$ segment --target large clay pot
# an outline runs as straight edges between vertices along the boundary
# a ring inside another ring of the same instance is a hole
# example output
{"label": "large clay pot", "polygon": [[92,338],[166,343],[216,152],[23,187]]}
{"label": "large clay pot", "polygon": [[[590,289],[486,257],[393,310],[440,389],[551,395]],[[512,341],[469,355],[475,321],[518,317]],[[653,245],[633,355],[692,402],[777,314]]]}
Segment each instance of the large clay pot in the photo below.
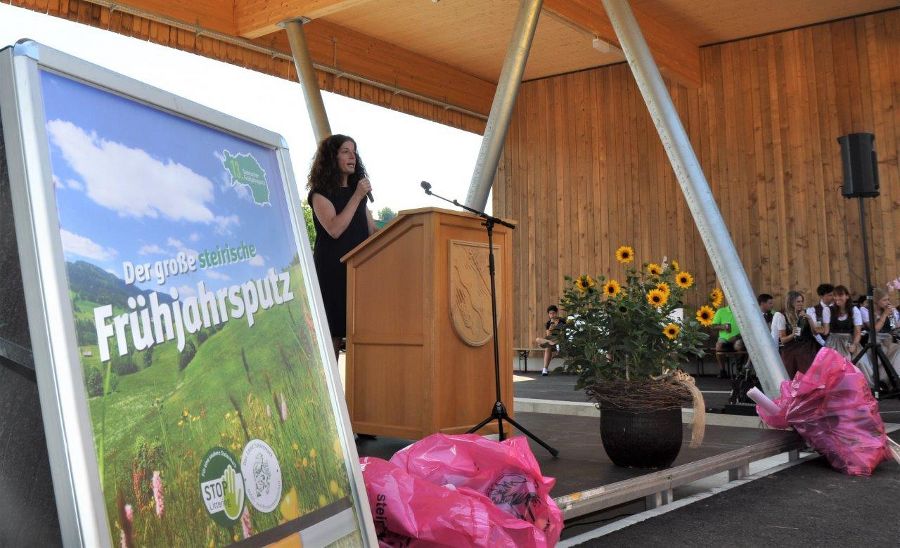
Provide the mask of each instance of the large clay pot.
{"label": "large clay pot", "polygon": [[601,411],[601,437],[604,448],[612,462],[618,466],[653,469],[670,467],[680,452],[682,442],[682,424],[680,408],[634,411],[603,405]]}

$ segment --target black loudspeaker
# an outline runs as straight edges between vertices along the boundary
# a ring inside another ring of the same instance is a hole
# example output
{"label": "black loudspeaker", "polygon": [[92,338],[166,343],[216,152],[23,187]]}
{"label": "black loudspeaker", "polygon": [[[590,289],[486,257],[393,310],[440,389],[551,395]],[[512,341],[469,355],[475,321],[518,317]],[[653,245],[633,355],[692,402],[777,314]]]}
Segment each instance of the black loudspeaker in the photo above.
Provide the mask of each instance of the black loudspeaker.
{"label": "black loudspeaker", "polygon": [[879,193],[879,184],[876,152],[874,148],[874,135],[870,133],[851,133],[837,139],[841,147],[841,155],[843,167],[843,181],[842,193],[844,197],[877,197]]}

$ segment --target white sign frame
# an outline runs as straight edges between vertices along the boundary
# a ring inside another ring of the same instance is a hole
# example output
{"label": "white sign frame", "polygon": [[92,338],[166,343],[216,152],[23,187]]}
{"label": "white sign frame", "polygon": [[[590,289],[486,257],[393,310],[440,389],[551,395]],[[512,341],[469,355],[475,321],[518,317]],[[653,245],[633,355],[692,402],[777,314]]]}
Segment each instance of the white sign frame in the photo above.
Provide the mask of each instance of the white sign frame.
{"label": "white sign frame", "polygon": [[0,51],[0,112],[7,155],[15,227],[34,361],[62,538],[67,546],[111,546],[119,543],[111,537],[100,480],[68,286],[52,172],[40,80],[42,71],[49,71],[275,150],[277,154],[292,224],[313,317],[330,397],[350,482],[352,507],[315,525],[300,534],[321,542],[342,538],[341,530],[359,530],[366,545],[377,545],[376,538],[335,357],[328,343],[330,338],[312,256],[286,142],[279,135],[32,41],[23,41]]}

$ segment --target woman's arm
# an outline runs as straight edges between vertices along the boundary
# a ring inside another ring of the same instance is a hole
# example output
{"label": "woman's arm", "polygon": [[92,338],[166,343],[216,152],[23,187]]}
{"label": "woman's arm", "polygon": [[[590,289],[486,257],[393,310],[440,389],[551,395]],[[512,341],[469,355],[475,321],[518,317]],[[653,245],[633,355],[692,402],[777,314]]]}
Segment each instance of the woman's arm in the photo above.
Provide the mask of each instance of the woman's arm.
{"label": "woman's arm", "polygon": [[822,321],[817,323],[816,332],[821,335],[826,336],[830,333],[830,310],[828,307],[824,307],[822,313]]}
{"label": "woman's arm", "polygon": [[862,328],[863,324],[862,315],[858,307],[853,307],[851,315],[853,326],[852,345],[854,349],[850,352],[855,352],[860,347]]}
{"label": "woman's arm", "polygon": [[376,225],[372,214],[370,210],[366,207],[366,213],[368,229],[368,234],[371,235],[375,233],[378,229]]}
{"label": "woman's arm", "polygon": [[350,199],[346,207],[338,214],[336,212],[333,204],[329,199],[318,193],[312,194],[312,201],[311,205],[314,213],[319,222],[332,238],[337,239],[343,234],[349,225],[362,199],[364,199],[371,185],[364,185],[361,180],[360,183]]}
{"label": "woman's arm", "polygon": [[854,351],[859,348],[860,343],[861,339],[861,326],[857,325],[854,328],[853,332],[851,345]]}
{"label": "woman's arm", "polygon": [[778,330],[780,344],[784,344],[791,341],[795,339],[793,332],[786,334],[786,330]]}
{"label": "woman's arm", "polygon": [[887,308],[883,309],[881,313],[876,313],[875,331],[879,333],[892,313],[892,308]]}

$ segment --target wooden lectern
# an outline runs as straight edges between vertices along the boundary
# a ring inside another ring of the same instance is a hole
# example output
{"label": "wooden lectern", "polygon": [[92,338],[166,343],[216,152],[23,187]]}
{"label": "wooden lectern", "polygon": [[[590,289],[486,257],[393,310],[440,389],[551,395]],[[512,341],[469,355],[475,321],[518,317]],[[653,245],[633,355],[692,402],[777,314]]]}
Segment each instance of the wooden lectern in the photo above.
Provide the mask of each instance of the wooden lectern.
{"label": "wooden lectern", "polygon": [[[463,433],[489,415],[496,400],[495,388],[487,233],[480,218],[468,214],[433,208],[402,211],[387,227],[344,256],[348,271],[346,399],[354,432],[417,440],[435,432]],[[500,375],[503,401],[512,416],[513,402],[512,363],[512,241],[510,229],[498,225],[493,229],[497,296]],[[482,433],[497,432],[496,420],[483,428]]]}

